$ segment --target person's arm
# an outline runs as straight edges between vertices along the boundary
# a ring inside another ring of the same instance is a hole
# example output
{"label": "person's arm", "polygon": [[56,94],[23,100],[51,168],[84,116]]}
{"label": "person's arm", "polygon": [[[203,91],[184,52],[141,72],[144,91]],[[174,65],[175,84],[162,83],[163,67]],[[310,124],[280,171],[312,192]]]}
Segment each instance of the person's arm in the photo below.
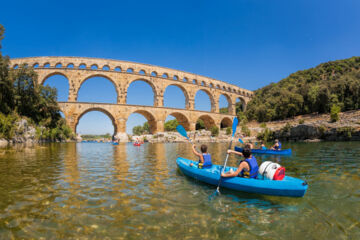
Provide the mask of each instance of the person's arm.
{"label": "person's arm", "polygon": [[233,153],[233,154],[241,156],[242,156],[244,155],[240,152],[232,150],[229,149],[227,152],[229,154]]}
{"label": "person's arm", "polygon": [[241,171],[245,168],[247,167],[247,163],[245,162],[241,162],[238,168],[235,172],[231,172],[223,173],[220,175],[223,177],[234,177],[238,176]]}
{"label": "person's arm", "polygon": [[199,157],[201,162],[204,162],[202,154],[198,153],[195,148],[195,147],[194,143],[192,146],[192,150],[195,155]]}

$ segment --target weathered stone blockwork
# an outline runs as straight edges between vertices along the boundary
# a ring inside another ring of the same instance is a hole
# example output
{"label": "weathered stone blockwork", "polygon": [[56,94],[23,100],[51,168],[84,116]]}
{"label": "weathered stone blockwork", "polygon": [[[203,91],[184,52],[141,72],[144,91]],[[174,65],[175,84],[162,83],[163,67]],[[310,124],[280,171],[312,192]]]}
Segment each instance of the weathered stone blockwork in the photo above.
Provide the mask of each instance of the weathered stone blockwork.
{"label": "weathered stone blockwork", "polygon": [[[151,129],[154,133],[163,130],[164,121],[168,115],[173,115],[186,128],[190,130],[194,130],[197,119],[203,119],[207,127],[214,125],[220,126],[221,122],[226,125],[231,124],[231,119],[235,114],[235,104],[238,98],[242,102],[243,110],[253,94],[251,91],[214,79],[194,74],[162,67],[145,64],[114,60],[105,59],[74,57],[33,57],[29,58],[20,58],[11,60],[11,67],[16,68],[22,64],[33,67],[37,73],[39,84],[43,84],[47,78],[57,74],[62,75],[68,79],[69,83],[69,91],[68,102],[63,102],[59,103],[69,125],[75,130],[81,116],[90,111],[97,110],[103,112],[108,115],[113,122],[115,130],[115,134],[125,132],[127,119],[131,113],[139,113],[148,119]],[[82,84],[88,79],[97,76],[104,77],[113,83],[117,92],[117,104],[87,103],[76,102],[79,90]],[[145,81],[152,87],[154,94],[154,107],[149,106],[127,105],[126,102],[127,90],[131,83],[138,80]],[[175,85],[184,92],[186,109],[177,109],[164,107],[164,95],[166,88],[171,85]],[[195,105],[195,97],[198,90],[204,90],[209,96],[211,103],[211,112],[198,111],[194,109]],[[219,99],[222,94],[227,98],[229,105],[229,114],[219,114]]]}

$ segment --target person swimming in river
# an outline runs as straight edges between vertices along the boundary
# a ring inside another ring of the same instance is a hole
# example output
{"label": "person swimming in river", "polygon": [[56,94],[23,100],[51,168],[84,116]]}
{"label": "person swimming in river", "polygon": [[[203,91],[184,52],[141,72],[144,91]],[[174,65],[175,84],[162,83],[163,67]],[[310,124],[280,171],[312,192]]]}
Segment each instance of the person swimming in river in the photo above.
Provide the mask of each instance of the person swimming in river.
{"label": "person swimming in river", "polygon": [[[192,150],[195,155],[199,157],[198,169],[199,168],[208,168],[212,166],[211,157],[212,156],[208,153],[207,152],[207,145],[201,145],[200,150],[201,148],[201,153],[198,153],[195,148],[195,147],[194,143],[192,146]],[[195,164],[191,163],[190,166],[192,166]]]}
{"label": "person swimming in river", "polygon": [[277,139],[275,139],[275,143],[271,149],[274,150],[281,150],[282,144],[281,146],[281,142]]}
{"label": "person swimming in river", "polygon": [[258,166],[256,158],[251,154],[251,148],[249,144],[246,144],[241,153],[236,151],[230,150],[229,148],[228,153],[228,155],[232,153],[236,155],[242,156],[245,158],[240,163],[236,171],[233,171],[232,168],[227,172],[226,173],[222,172],[221,175],[223,177],[239,177],[252,178],[256,178],[258,173]]}

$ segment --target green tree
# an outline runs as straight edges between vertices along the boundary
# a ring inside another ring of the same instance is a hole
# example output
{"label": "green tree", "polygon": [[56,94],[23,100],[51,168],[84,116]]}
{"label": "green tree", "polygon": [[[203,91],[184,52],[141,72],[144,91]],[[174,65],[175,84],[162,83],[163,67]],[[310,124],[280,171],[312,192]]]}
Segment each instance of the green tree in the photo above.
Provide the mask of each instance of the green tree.
{"label": "green tree", "polygon": [[203,120],[202,119],[198,119],[196,123],[196,130],[198,130],[205,129],[205,125]]}
{"label": "green tree", "polygon": [[275,120],[279,120],[299,115],[312,113],[316,112],[321,113],[329,113],[334,104],[340,107],[340,110],[346,111],[360,108],[360,57],[352,57],[352,58],[324,63],[314,68],[296,72],[283,79],[277,83],[272,83],[255,91],[254,97],[250,101],[247,106],[246,115],[249,120],[256,120],[260,122]]}
{"label": "green tree", "polygon": [[3,38],[4,30],[5,32],[4,28],[1,24],[0,27],[0,104],[0,112],[4,113],[5,114],[9,114],[14,108],[13,89],[13,85],[12,80],[9,75],[9,57],[5,56],[2,56],[1,47],[1,41]]}
{"label": "green tree", "polygon": [[340,107],[334,104],[335,105],[332,105],[331,109],[330,118],[332,122],[337,122],[339,119]]}
{"label": "green tree", "polygon": [[217,126],[213,126],[210,128],[211,134],[211,136],[218,136],[219,132],[219,128]]}
{"label": "green tree", "polygon": [[133,127],[132,131],[134,135],[141,135],[143,132],[143,127],[139,125],[134,127]]}
{"label": "green tree", "polygon": [[176,131],[176,127],[179,125],[177,120],[175,119],[171,120],[170,120],[166,122],[165,122],[164,126],[164,130],[167,131]]}

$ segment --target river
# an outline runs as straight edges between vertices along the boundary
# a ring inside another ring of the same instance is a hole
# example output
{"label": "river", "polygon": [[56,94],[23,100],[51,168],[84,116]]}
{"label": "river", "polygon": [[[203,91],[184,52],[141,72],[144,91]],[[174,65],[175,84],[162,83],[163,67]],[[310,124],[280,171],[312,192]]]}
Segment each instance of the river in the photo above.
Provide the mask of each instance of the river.
{"label": "river", "polygon": [[[360,142],[322,142],[318,143],[285,143],[284,148],[292,147],[293,155],[289,157],[257,156],[258,163],[268,160],[275,161],[286,167],[286,174],[306,180],[310,187],[303,198],[278,197],[244,193],[221,189],[222,195],[214,198],[209,198],[214,192],[216,187],[201,183],[184,176],[178,169],[175,162],[179,156],[195,159],[191,152],[191,146],[185,143],[153,144],[146,143],[140,147],[135,147],[130,144],[121,144],[117,146],[106,143],[58,143],[16,148],[0,149],[0,239],[36,238],[53,239],[65,238],[118,239],[311,239],[360,239]],[[228,144],[210,143],[209,150],[215,164],[222,164]],[[235,166],[239,160],[236,156],[230,156],[229,165]]]}

